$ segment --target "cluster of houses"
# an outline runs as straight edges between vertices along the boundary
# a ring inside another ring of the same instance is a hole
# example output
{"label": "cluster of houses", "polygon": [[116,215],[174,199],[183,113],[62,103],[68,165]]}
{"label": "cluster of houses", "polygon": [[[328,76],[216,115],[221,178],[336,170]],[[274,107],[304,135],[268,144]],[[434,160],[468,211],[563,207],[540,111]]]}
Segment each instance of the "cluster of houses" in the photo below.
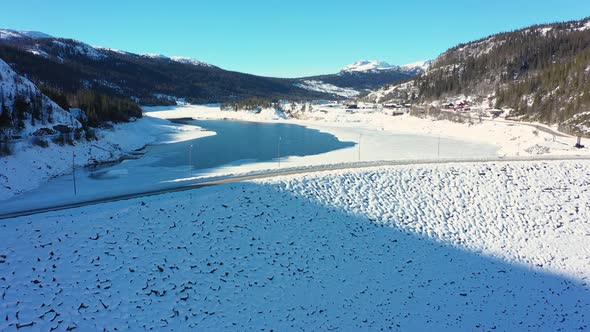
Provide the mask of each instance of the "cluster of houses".
{"label": "cluster of houses", "polygon": [[449,104],[444,104],[443,107],[445,109],[454,110],[460,112],[467,112],[471,111],[471,109],[469,101],[465,100],[458,100],[460,101],[452,102],[447,103]]}

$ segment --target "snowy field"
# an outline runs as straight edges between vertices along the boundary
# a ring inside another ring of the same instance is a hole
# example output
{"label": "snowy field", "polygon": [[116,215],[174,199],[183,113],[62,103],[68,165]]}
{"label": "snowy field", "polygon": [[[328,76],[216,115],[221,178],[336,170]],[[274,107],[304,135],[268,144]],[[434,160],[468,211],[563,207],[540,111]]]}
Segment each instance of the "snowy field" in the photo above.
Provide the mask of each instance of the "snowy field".
{"label": "snowy field", "polygon": [[47,330],[202,330],[370,330],[389,329],[405,331],[569,331],[590,329],[590,161],[489,163],[457,165],[381,167],[359,171],[338,171],[221,186],[0,221],[0,331]]}

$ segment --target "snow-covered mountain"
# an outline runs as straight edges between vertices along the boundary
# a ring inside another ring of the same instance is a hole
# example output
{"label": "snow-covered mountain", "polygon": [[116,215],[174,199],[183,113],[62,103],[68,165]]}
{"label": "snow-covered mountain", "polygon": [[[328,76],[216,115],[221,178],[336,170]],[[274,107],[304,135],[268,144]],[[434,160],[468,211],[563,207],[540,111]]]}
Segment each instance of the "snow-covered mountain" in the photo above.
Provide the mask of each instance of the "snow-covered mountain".
{"label": "snow-covered mountain", "polygon": [[345,67],[336,74],[301,78],[297,86],[313,91],[331,92],[335,95],[342,97],[350,98],[360,94],[365,91],[377,88],[385,85],[407,80],[425,71],[431,63],[431,61],[421,61],[399,66],[400,65],[392,65],[384,61],[376,60],[360,60]]}

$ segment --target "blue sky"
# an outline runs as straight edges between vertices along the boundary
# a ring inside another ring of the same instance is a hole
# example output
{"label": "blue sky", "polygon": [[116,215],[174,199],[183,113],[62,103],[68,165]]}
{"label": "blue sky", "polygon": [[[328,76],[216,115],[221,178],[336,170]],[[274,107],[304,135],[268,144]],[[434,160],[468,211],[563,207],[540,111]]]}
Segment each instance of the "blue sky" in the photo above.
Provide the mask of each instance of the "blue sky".
{"label": "blue sky", "polygon": [[138,53],[154,53],[189,56],[227,69],[269,76],[291,77],[336,72],[342,67],[359,59],[376,59],[398,64],[433,58],[449,47],[498,32],[511,30],[533,24],[576,19],[590,16],[590,0],[531,0],[527,1],[511,0],[480,1],[476,0],[424,1],[363,0],[359,1],[285,0],[281,1],[263,0],[160,1],[104,0],[95,1],[65,0],[19,0],[4,1],[0,7],[0,27],[24,30],[38,30],[57,36],[77,39],[93,45],[106,46]]}

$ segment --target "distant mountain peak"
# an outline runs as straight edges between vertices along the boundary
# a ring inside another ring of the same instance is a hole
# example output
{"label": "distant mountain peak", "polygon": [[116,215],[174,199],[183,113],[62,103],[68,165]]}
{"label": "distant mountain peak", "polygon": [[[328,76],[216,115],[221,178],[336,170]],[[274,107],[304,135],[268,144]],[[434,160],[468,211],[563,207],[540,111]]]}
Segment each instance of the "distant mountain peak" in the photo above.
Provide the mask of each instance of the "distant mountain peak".
{"label": "distant mountain peak", "polygon": [[391,65],[384,61],[376,60],[363,60],[358,61],[343,68],[340,72],[370,72],[386,70],[396,70],[400,68],[398,66]]}
{"label": "distant mountain peak", "polygon": [[418,73],[423,72],[429,67],[433,60],[428,60],[415,62],[400,66],[396,65],[392,65],[384,61],[378,60],[360,60],[343,68],[340,73],[352,73],[356,72],[365,73],[374,73],[388,71],[410,72],[414,74]]}
{"label": "distant mountain peak", "polygon": [[54,38],[53,36],[40,32],[36,31],[32,31],[5,29],[0,29],[0,39],[10,40],[11,39],[20,39],[24,38],[33,39],[45,39]]}

